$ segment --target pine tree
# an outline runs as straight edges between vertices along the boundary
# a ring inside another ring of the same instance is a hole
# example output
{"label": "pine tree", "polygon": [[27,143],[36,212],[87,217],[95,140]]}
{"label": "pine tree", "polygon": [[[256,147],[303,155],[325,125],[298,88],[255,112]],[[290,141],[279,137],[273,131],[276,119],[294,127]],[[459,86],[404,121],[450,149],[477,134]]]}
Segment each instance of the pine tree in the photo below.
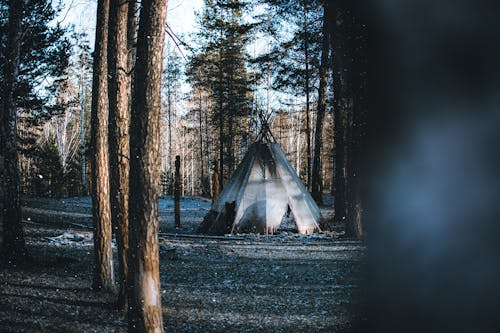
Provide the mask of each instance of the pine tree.
{"label": "pine tree", "polygon": [[94,225],[94,248],[95,260],[93,288],[99,290],[114,291],[114,279],[112,253],[112,232],[110,210],[109,183],[108,130],[108,76],[107,53],[109,7],[109,0],[98,0],[97,21],[94,54],[92,96],[91,123],[91,146],[92,156],[91,160],[92,178],[92,201]]}
{"label": "pine tree", "polygon": [[9,262],[15,262],[24,259],[27,254],[23,230],[21,222],[20,185],[18,166],[17,141],[17,122],[16,91],[18,80],[20,61],[22,9],[25,1],[16,0],[9,3],[8,34],[6,42],[6,54],[3,62],[2,108],[1,113],[2,117],[0,125],[2,126],[1,135],[1,140],[3,148],[4,166],[4,186],[5,192],[2,212],[3,232],[3,252],[2,256]]}
{"label": "pine tree", "polygon": [[325,0],[323,6],[322,48],[321,55],[321,59],[319,75],[319,81],[316,124],[314,148],[314,158],[312,168],[312,195],[316,202],[320,204],[323,204],[322,193],[322,162],[321,158],[323,143],[323,128],[326,112],[326,102],[327,84],[329,64],[330,42],[330,8],[331,4]]}
{"label": "pine tree", "polygon": [[245,51],[245,47],[249,40],[249,35],[253,25],[243,23],[243,15],[249,7],[248,2],[237,0],[226,0],[220,1],[206,0],[202,14],[198,17],[200,32],[195,36],[200,46],[196,55],[191,58],[187,72],[190,82],[196,87],[202,87],[207,93],[211,101],[211,108],[210,117],[218,132],[218,141],[219,177],[221,188],[227,175],[231,174],[237,163],[235,156],[235,143],[247,130],[246,126],[237,127],[242,124],[240,120],[248,117],[251,110],[251,97],[250,80],[246,65],[248,61]]}
{"label": "pine tree", "polygon": [[130,123],[129,102],[131,94],[131,86],[130,82],[127,37],[128,13],[128,2],[122,2],[118,0],[110,0],[108,51],[109,105],[109,160],[111,220],[114,229],[118,247],[119,271],[119,285],[118,306],[126,311],[127,307],[126,283],[128,272],[127,258],[128,254],[128,208],[129,186],[129,129]]}
{"label": "pine tree", "polygon": [[322,43],[321,22],[321,2],[317,0],[296,0],[292,1],[282,0],[265,0],[269,10],[264,16],[260,17],[260,30],[265,34],[271,37],[272,49],[253,60],[259,67],[261,73],[269,72],[269,66],[273,68],[270,75],[273,82],[273,89],[295,96],[301,97],[304,101],[303,105],[305,110],[304,127],[306,146],[306,186],[311,189],[312,181],[312,146],[311,135],[312,131],[311,106],[319,80],[320,52]]}
{"label": "pine tree", "polygon": [[129,253],[128,301],[129,309],[127,313],[129,332],[163,332],[160,281],[159,273],[158,214],[158,205],[160,166],[159,146],[160,142],[160,123],[162,58],[167,10],[167,0],[143,0],[141,9],[137,42],[137,59],[134,73],[133,96],[130,133],[130,188],[129,213]]}
{"label": "pine tree", "polygon": [[178,97],[178,93],[181,77],[181,67],[180,58],[177,54],[177,51],[167,42],[164,59],[164,64],[162,90],[164,96],[162,105],[166,109],[164,113],[167,131],[166,136],[162,136],[162,142],[167,151],[166,156],[166,161],[162,161],[162,174],[166,174],[166,194],[171,195],[173,194],[173,190],[172,155],[172,133],[173,119],[176,114],[176,104]]}
{"label": "pine tree", "polygon": [[[58,109],[53,107],[53,100],[46,88],[51,86],[51,82],[56,82],[58,78],[65,76],[71,49],[70,39],[65,35],[67,30],[55,21],[56,16],[60,13],[61,7],[48,0],[33,0],[31,1],[22,1],[21,16],[21,28],[19,58],[19,64],[16,87],[14,92],[16,108],[18,116],[17,125],[17,145],[20,165],[33,165],[36,159],[37,145],[40,124],[51,117]],[[7,45],[8,33],[8,16],[9,0],[0,0],[0,64],[4,63],[9,53]],[[20,178],[23,182],[21,190],[29,190],[27,183],[33,171],[32,167],[20,169]],[[0,89],[4,91],[3,85],[6,81],[3,64],[0,69]],[[0,166],[2,172],[4,167]]]}
{"label": "pine tree", "polygon": [[345,0],[341,0],[336,2],[330,21],[335,22],[331,36],[331,42],[334,48],[333,57],[334,85],[334,125],[334,177],[335,219],[346,224],[346,233],[349,237],[358,238],[363,237],[362,218],[362,206],[360,188],[360,178],[363,143],[365,139],[367,106],[366,97],[367,63],[367,38],[366,23],[362,4]]}
{"label": "pine tree", "polygon": [[[23,2],[21,25],[22,33],[21,38],[18,82],[15,94],[17,103],[29,112],[34,121],[50,117],[50,109],[43,107],[50,104],[50,95],[45,93],[44,89],[39,89],[42,83],[48,78],[57,78],[65,75],[69,62],[69,58],[71,51],[71,40],[66,36],[67,28],[61,26],[55,19],[62,9],[61,5],[53,6],[51,0],[32,0]],[[0,20],[0,45],[5,45],[7,38],[6,20]],[[0,0],[0,16],[6,17],[7,0]],[[0,63],[4,63],[6,52],[0,52]],[[0,73],[0,82],[4,81],[5,74],[2,69]]]}

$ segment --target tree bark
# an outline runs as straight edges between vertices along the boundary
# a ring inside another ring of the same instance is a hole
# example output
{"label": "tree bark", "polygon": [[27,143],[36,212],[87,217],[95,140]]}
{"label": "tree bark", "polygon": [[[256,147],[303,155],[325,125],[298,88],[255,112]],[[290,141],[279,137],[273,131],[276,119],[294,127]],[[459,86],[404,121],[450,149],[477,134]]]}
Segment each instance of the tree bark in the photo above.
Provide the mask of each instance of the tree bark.
{"label": "tree bark", "polygon": [[159,147],[160,143],[160,102],[161,88],[162,58],[167,10],[167,0],[143,0],[141,9],[137,45],[137,54],[134,78],[134,89],[131,118],[130,139],[131,156],[130,165],[130,188],[135,189],[130,192],[129,209],[129,289],[128,293],[129,301],[128,322],[129,332],[163,332],[160,282],[159,275],[158,212],[158,206],[160,163]]}
{"label": "tree bark", "polygon": [[91,160],[92,172],[92,199],[94,230],[94,244],[95,262],[93,288],[99,290],[114,291],[114,281],[112,251],[112,234],[110,210],[109,182],[108,135],[108,80],[107,51],[109,8],[109,0],[98,0],[98,6],[93,71],[92,105],[91,112],[91,142],[92,156]]}
{"label": "tree bark", "polygon": [[308,42],[308,11],[307,0],[304,4],[305,10],[304,36],[305,52],[304,54],[305,58],[305,82],[306,104],[306,157],[307,177],[306,187],[311,190],[311,136],[310,113],[310,78],[309,65]]}
{"label": "tree bark", "polygon": [[320,70],[320,79],[318,93],[317,118],[316,124],[315,137],[314,155],[312,175],[312,196],[318,204],[323,204],[322,193],[322,164],[321,157],[323,141],[323,125],[325,117],[326,105],[326,90],[328,70],[329,60],[330,41],[329,37],[330,5],[329,1],[324,1],[323,25],[322,30],[322,48]]}
{"label": "tree bark", "polygon": [[199,162],[200,170],[200,180],[201,194],[204,198],[207,194],[206,189],[205,175],[204,164],[204,152],[203,131],[202,120],[203,116],[202,105],[202,95],[200,91],[199,94],[199,130],[200,158]]}
{"label": "tree bark", "polygon": [[359,239],[363,237],[362,218],[362,204],[360,186],[361,161],[366,125],[366,75],[367,71],[366,60],[366,30],[359,6],[350,1],[338,0],[336,4],[335,11],[331,13],[331,21],[335,22],[331,36],[331,41],[334,51],[334,157],[334,193],[335,217],[337,221],[345,223],[347,236]]}
{"label": "tree bark", "polygon": [[349,2],[349,8],[352,25],[350,39],[351,41],[349,49],[351,54],[353,72],[352,81],[354,87],[352,115],[350,119],[351,139],[351,146],[349,147],[350,157],[349,191],[348,196],[349,205],[348,210],[348,230],[347,234],[355,238],[361,239],[365,237],[363,225],[362,187],[363,167],[363,155],[365,151],[366,141],[367,117],[367,76],[368,70],[366,14],[365,10],[361,4],[356,2]]}
{"label": "tree bark", "polygon": [[128,15],[128,2],[120,0],[110,0],[108,55],[109,85],[109,147],[111,220],[117,243],[119,266],[119,283],[118,306],[126,312],[127,306],[126,285],[128,270],[127,260],[128,244],[128,235],[129,157],[129,121],[130,77],[128,73],[127,21]]}
{"label": "tree bark", "polygon": [[175,159],[175,167],[174,188],[174,215],[175,225],[176,227],[180,227],[180,203],[181,185],[182,181],[180,173],[180,157],[178,154]]}
{"label": "tree bark", "polygon": [[6,55],[4,67],[4,79],[2,97],[2,128],[1,146],[3,146],[4,168],[4,199],[2,211],[3,219],[3,258],[8,262],[13,263],[25,259],[27,255],[23,230],[20,200],[20,182],[18,166],[17,139],[17,111],[15,93],[19,69],[20,59],[22,10],[24,1],[18,0],[11,0],[9,3],[9,14],[6,47]]}

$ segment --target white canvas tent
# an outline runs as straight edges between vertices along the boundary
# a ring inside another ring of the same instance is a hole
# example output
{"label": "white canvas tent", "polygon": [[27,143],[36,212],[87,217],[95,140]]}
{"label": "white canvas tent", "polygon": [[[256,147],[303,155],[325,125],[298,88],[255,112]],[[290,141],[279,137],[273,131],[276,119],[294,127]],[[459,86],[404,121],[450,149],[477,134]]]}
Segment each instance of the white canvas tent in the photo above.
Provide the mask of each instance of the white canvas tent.
{"label": "white canvas tent", "polygon": [[320,230],[319,226],[321,217],[320,210],[288,161],[277,143],[260,140],[252,144],[240,164],[199,227],[197,232],[215,235],[222,235],[230,233],[242,233],[249,232],[263,234],[271,234],[277,231],[285,223],[287,215],[292,215],[296,231],[302,234],[310,234]]}

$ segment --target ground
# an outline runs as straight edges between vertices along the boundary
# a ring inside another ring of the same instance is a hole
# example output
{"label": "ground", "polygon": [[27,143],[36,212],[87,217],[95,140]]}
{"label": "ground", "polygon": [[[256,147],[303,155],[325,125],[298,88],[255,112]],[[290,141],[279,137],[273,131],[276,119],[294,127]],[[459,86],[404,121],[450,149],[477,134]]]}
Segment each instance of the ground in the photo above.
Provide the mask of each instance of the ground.
{"label": "ground", "polygon": [[[364,321],[363,306],[362,276],[365,249],[360,243],[343,239],[340,226],[332,225],[329,232],[307,236],[301,236],[284,233],[273,236],[240,235],[221,237],[205,238],[194,234],[194,230],[210,207],[210,201],[198,198],[184,198],[181,204],[182,212],[181,229],[173,227],[173,201],[169,198],[161,198],[159,203],[160,211],[160,264],[164,326],[166,332],[348,332],[357,331],[358,325]],[[90,289],[93,258],[90,207],[90,198],[49,199],[43,198],[24,198],[23,213],[28,246],[33,259],[30,263],[14,267],[0,266],[0,332],[126,332],[126,322],[120,312],[114,309],[115,295],[98,293]],[[323,214],[328,217],[332,212],[324,207]]]}

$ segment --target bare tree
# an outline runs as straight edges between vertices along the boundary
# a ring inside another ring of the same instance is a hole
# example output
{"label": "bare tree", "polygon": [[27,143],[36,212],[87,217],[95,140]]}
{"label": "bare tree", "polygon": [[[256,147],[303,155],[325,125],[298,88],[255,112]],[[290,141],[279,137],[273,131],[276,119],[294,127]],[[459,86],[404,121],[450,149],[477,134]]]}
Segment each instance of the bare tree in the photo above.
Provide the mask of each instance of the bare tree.
{"label": "bare tree", "polygon": [[18,166],[17,139],[17,111],[15,94],[20,63],[21,29],[22,9],[25,1],[17,0],[11,0],[9,3],[9,13],[7,39],[5,50],[6,54],[4,68],[4,79],[2,97],[2,117],[1,146],[3,146],[4,167],[4,200],[2,212],[3,218],[3,257],[8,261],[13,262],[24,259],[27,254],[23,232],[20,199],[20,182]]}
{"label": "bare tree", "polygon": [[158,216],[158,208],[160,157],[159,151],[160,141],[160,123],[162,58],[167,10],[167,0],[143,0],[141,9],[137,42],[137,57],[134,76],[134,87],[131,118],[130,139],[131,158],[130,163],[130,187],[135,190],[130,192],[129,211],[129,246],[130,244],[128,290],[129,309],[128,314],[129,332],[163,332],[161,297],[159,271]]}
{"label": "bare tree", "polygon": [[107,53],[109,7],[109,0],[98,0],[95,46],[94,52],[91,123],[91,148],[92,154],[91,158],[92,180],[92,200],[94,227],[94,246],[95,260],[93,289],[110,291],[114,289],[114,282],[112,248],[112,231],[111,226],[109,184],[108,135],[108,76]]}

